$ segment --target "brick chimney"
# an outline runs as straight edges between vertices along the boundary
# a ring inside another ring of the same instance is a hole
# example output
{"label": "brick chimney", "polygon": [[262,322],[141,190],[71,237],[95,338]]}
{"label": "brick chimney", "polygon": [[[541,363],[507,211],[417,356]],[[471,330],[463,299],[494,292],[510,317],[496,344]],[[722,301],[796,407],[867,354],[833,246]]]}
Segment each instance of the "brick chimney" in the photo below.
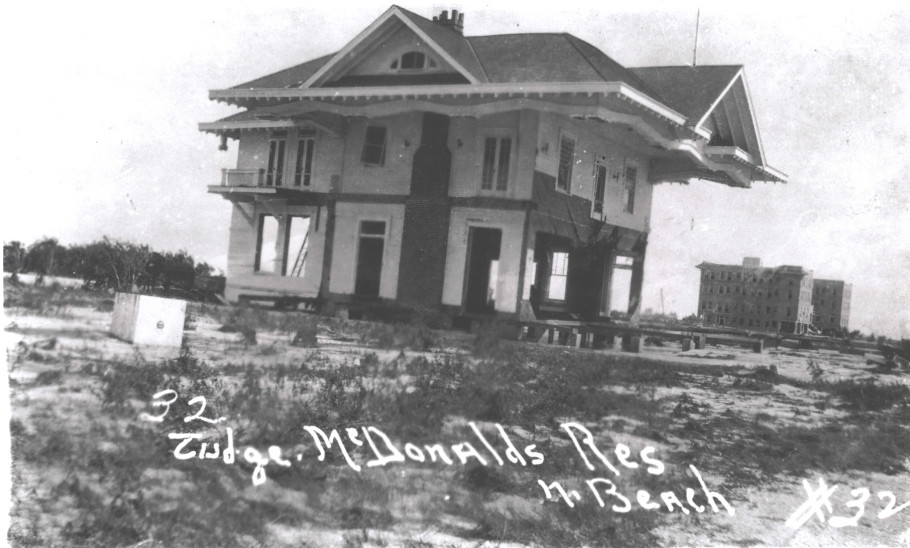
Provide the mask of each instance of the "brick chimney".
{"label": "brick chimney", "polygon": [[464,13],[460,13],[456,10],[452,10],[451,18],[450,19],[448,10],[443,10],[439,16],[434,16],[432,21],[442,26],[449,28],[460,34],[463,34],[464,24]]}

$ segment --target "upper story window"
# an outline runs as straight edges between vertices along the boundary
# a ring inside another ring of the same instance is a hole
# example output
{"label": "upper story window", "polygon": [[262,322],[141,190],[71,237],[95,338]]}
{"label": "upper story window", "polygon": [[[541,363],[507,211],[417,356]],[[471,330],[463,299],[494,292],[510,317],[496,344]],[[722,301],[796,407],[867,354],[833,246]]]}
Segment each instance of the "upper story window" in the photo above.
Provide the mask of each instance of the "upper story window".
{"label": "upper story window", "polygon": [[598,162],[595,166],[595,171],[594,200],[593,209],[595,213],[603,213],[604,200],[605,196],[605,190],[607,175],[607,167],[604,163]]}
{"label": "upper story window", "polygon": [[560,139],[560,145],[556,186],[557,189],[570,193],[570,189],[574,162],[576,139],[572,136],[568,134],[563,134]]}
{"label": "upper story window", "polygon": [[486,137],[484,141],[484,147],[481,184],[482,190],[506,191],[508,187],[509,174],[511,158],[512,137]]}
{"label": "upper story window", "polygon": [[403,54],[403,55],[391,62],[390,69],[397,71],[418,71],[438,68],[435,60],[421,52],[416,51],[412,51]]}
{"label": "upper story window", "polygon": [[387,135],[387,128],[380,126],[367,126],[365,134],[361,157],[361,161],[366,164],[380,166],[384,165]]}
{"label": "upper story window", "polygon": [[283,182],[285,155],[287,132],[283,131],[275,131],[270,135],[269,146],[268,168],[266,174],[266,186],[281,186]]}
{"label": "upper story window", "polygon": [[623,211],[627,213],[633,213],[637,178],[637,167],[633,165],[627,164],[624,171],[622,203]]}
{"label": "upper story window", "polygon": [[295,171],[294,186],[310,186],[313,174],[313,161],[315,142],[314,136],[302,136],[299,140],[296,153]]}

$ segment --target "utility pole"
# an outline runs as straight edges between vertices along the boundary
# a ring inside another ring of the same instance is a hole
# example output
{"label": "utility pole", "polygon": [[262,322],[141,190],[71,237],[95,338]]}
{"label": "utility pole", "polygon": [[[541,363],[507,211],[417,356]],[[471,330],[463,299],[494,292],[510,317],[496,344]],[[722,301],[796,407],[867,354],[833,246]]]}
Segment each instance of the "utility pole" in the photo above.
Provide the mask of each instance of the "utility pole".
{"label": "utility pole", "polygon": [[693,67],[697,66],[697,56],[698,36],[700,17],[700,7],[697,12],[696,28],[695,33],[695,42],[693,52]]}

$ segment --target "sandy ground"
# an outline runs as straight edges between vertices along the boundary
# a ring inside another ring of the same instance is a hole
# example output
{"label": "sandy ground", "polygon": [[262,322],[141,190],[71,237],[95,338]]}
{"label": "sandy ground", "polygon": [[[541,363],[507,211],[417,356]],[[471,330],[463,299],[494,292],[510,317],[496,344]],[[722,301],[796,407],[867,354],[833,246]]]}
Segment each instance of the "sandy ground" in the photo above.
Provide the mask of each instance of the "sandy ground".
{"label": "sandy ground", "polygon": [[[886,501],[878,493],[892,491],[899,506],[910,500],[910,475],[905,471],[896,475],[866,472],[835,475],[811,472],[806,478],[777,475],[755,485],[731,486],[724,491],[736,507],[735,517],[664,513],[654,532],[667,546],[910,546],[910,507],[882,520],[878,515]],[[107,335],[112,313],[74,306],[53,316],[34,316],[23,310],[7,310],[3,337],[9,363],[19,362],[9,372],[10,382],[19,387],[12,394],[12,417],[25,422],[39,418],[71,421],[75,428],[87,428],[101,417],[85,410],[92,395],[67,378],[61,386],[36,384],[40,373],[62,369],[77,371],[84,363],[107,364],[139,360],[153,361],[176,355],[176,349],[137,347]],[[266,526],[273,546],[514,546],[518,544],[464,539],[451,531],[471,529],[471,523],[460,523],[454,515],[427,527],[421,518],[427,507],[441,507],[454,491],[447,483],[452,477],[421,469],[382,469],[393,485],[395,473],[406,486],[391,495],[389,508],[395,518],[395,527],[343,531],[319,524],[320,517],[332,507],[323,493],[317,508],[303,492],[288,489],[271,480],[261,487],[248,486],[243,494],[245,499],[279,501],[290,511],[314,518],[306,529],[277,522]],[[824,396],[789,384],[778,384],[751,397],[723,388],[737,382],[737,375],[725,375],[708,385],[695,383],[646,390],[625,386],[603,386],[604,394],[633,394],[659,402],[666,413],[675,413],[681,401],[692,409],[710,410],[713,415],[728,413],[781,427],[818,425],[843,419],[849,413]],[[256,347],[245,345],[240,334],[219,332],[221,324],[209,317],[198,317],[194,330],[185,332],[186,343],[201,358],[216,368],[237,362],[257,366],[305,361],[318,352],[323,365],[358,363],[365,352],[375,352],[382,363],[421,352],[372,349],[324,328],[318,332],[318,349],[292,347],[290,333],[258,331]],[[776,365],[779,375],[804,382],[813,379],[811,364],[817,365],[816,376],[824,380],[880,378],[869,370],[865,357],[814,351],[773,349],[757,354],[743,349],[719,347],[681,352],[678,345],[644,348],[647,358],[677,364],[724,366],[742,374]],[[839,485],[831,498],[833,511],[824,515],[852,516],[857,509],[846,506],[852,489],[867,488],[871,493],[858,526],[836,528],[814,516],[798,528],[787,527],[786,521],[808,497],[801,480],[808,479],[815,485],[821,476],[830,486]],[[605,416],[593,427],[610,431],[610,440],[634,447],[654,444],[662,455],[691,449],[693,441],[668,434],[662,444],[633,434],[637,425],[627,417]],[[23,462],[18,492],[20,515],[27,513],[34,493],[50,496],[47,485],[65,479],[59,469],[39,469]],[[551,508],[539,497],[504,494],[483,502],[498,511],[541,520]],[[60,527],[73,515],[61,496],[52,515],[42,515],[41,524]],[[170,485],[192,485],[176,471],[163,470],[147,479],[153,484],[170,475]],[[52,338],[57,342],[52,350],[38,351],[46,360],[29,359],[26,354]],[[910,374],[889,376],[888,382],[910,384]],[[710,485],[723,485],[725,480],[703,471]],[[553,444],[568,445],[568,440],[553,438]],[[521,440],[520,428],[508,427]],[[493,424],[480,424],[481,429],[493,429]],[[712,440],[704,440],[704,447],[709,448]],[[904,469],[910,468],[910,455]]]}

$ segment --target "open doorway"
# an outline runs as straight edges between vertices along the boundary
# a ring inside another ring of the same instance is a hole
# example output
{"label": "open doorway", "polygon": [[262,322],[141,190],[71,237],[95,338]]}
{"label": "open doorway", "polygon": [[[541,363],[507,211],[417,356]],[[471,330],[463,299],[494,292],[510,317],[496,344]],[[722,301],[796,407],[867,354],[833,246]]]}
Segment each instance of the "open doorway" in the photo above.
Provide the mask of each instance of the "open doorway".
{"label": "open doorway", "polygon": [[380,293],[382,268],[386,230],[386,223],[382,221],[361,221],[360,229],[354,293],[359,296],[372,297],[378,297]]}
{"label": "open doorway", "polygon": [[468,238],[468,254],[465,299],[465,310],[474,313],[489,313],[495,311],[496,294],[501,238],[501,230],[488,228],[470,227]]}
{"label": "open doorway", "polygon": [[612,270],[612,278],[610,284],[610,317],[627,317],[629,313],[632,279],[632,272],[633,258],[626,256],[616,256],[614,262]]}

